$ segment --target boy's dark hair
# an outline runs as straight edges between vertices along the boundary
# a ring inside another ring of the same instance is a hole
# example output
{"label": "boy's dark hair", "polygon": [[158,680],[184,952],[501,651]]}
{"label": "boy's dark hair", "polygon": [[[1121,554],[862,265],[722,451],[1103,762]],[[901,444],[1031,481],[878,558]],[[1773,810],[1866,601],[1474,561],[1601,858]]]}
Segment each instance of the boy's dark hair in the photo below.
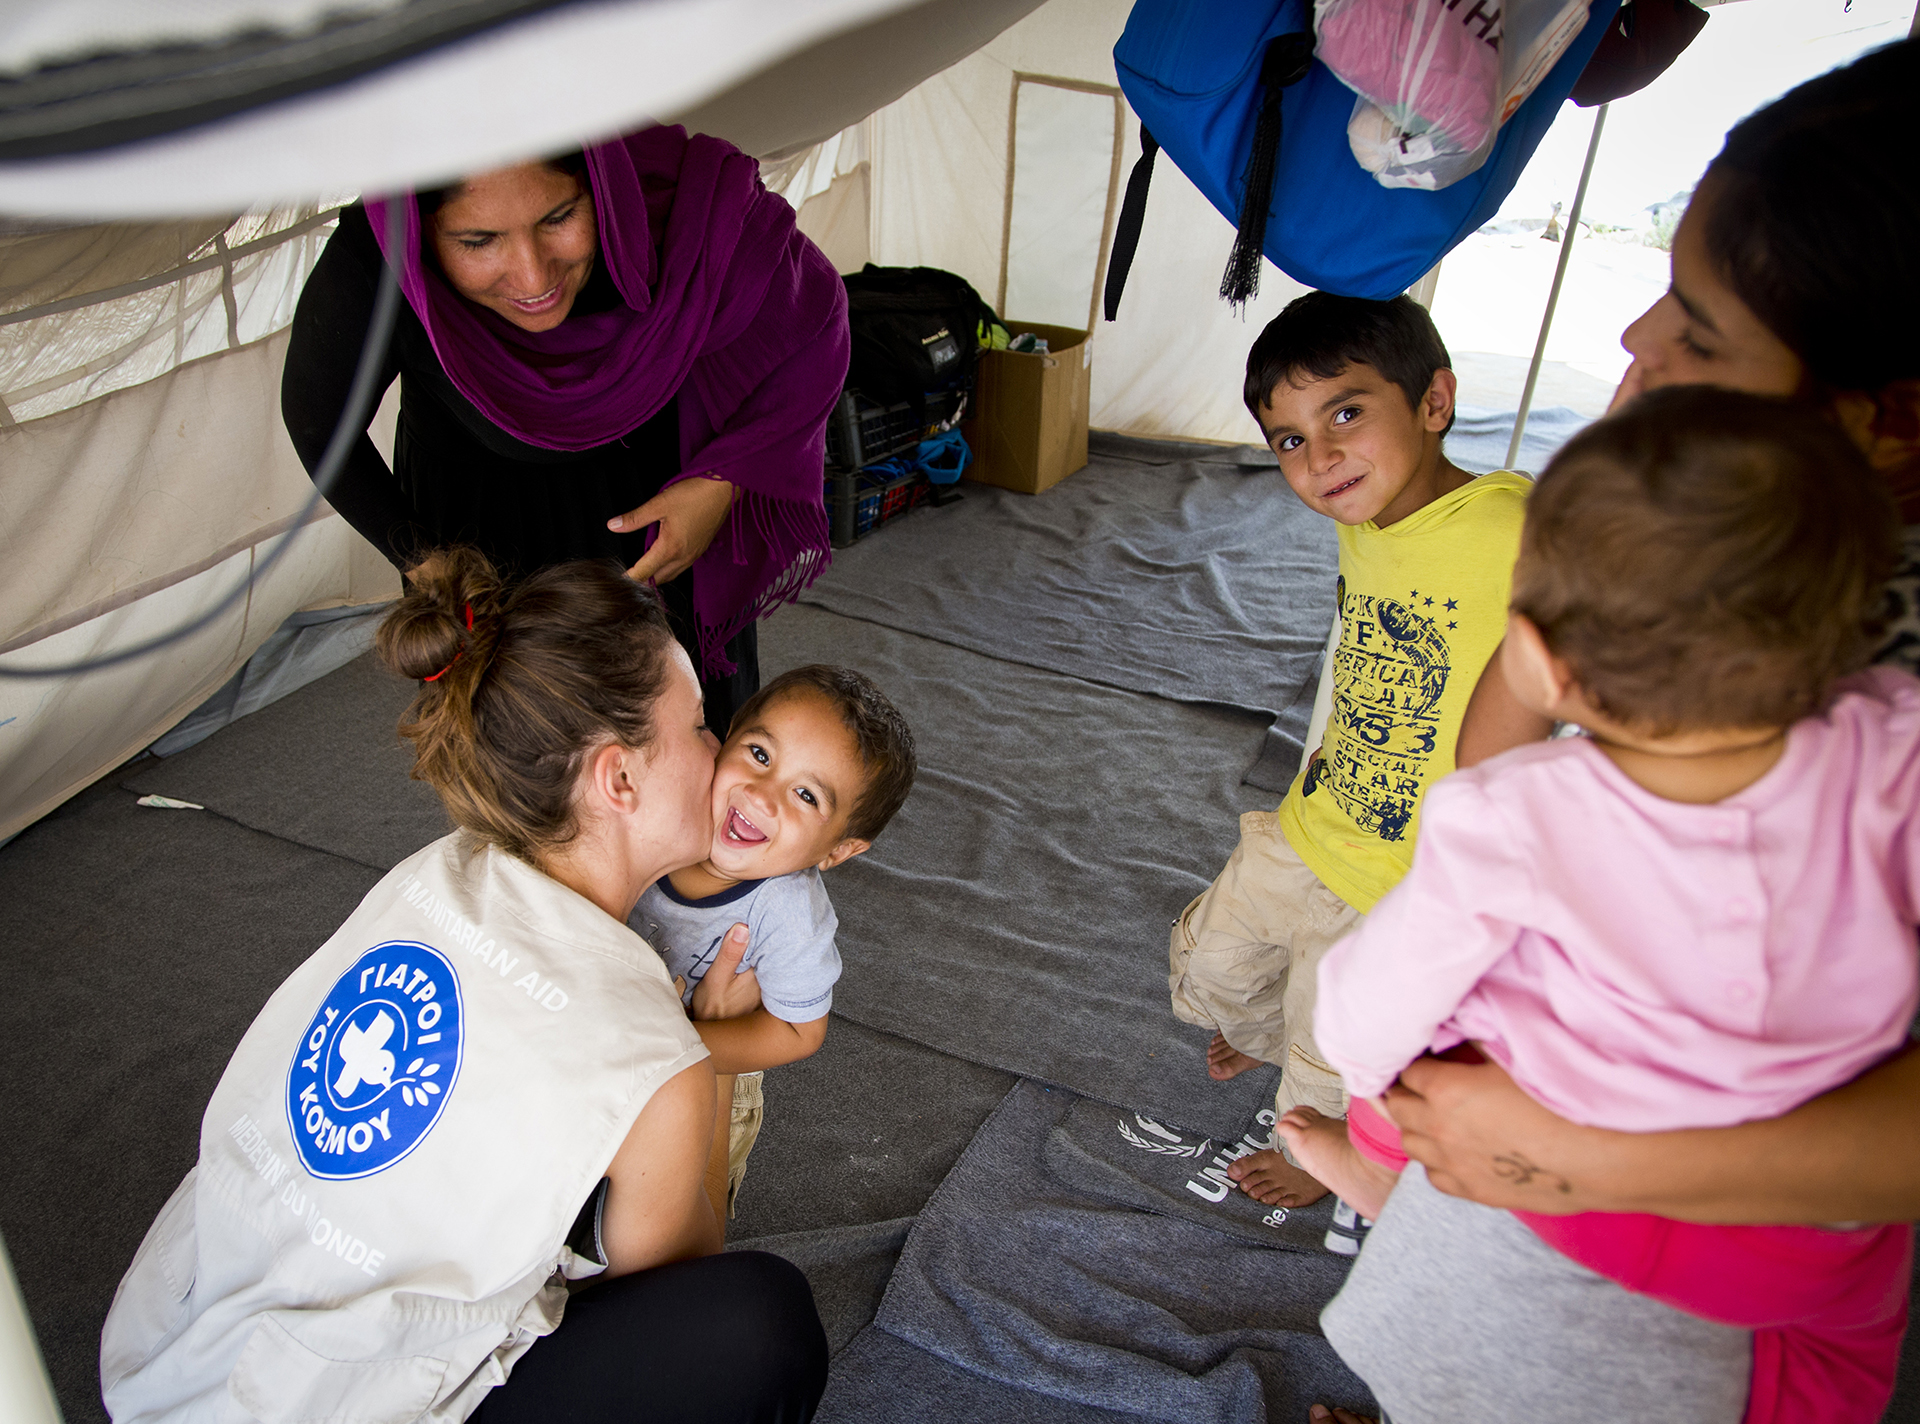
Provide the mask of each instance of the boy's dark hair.
{"label": "boy's dark hair", "polygon": [[1899,521],[1884,485],[1840,431],[1802,407],[1709,386],[1659,388],[1577,435],[1554,457],[1530,497],[1512,594],[1512,607],[1537,625],[1549,649],[1566,661],[1585,696],[1612,719],[1662,735],[1685,729],[1783,726],[1821,708],[1835,680],[1866,665],[1886,582],[1899,560]]}
{"label": "boy's dark hair", "polygon": [[1920,170],[1913,161],[1909,131],[1915,96],[1920,94],[1920,41],[1910,39],[1878,50],[1801,85],[1733,127],[1701,186],[1709,193],[1704,234],[1709,256],[1730,288],[1805,364],[1814,380],[1830,389],[1875,392],[1892,382],[1920,375]]}
{"label": "boy's dark hair", "polygon": [[812,692],[829,700],[854,738],[866,782],[850,814],[846,835],[872,842],[903,805],[913,785],[917,767],[913,734],[904,717],[873,681],[858,671],[840,666],[816,664],[793,668],[767,683],[736,711],[731,726],[743,727],[773,699],[798,691]]}
{"label": "boy's dark hair", "polygon": [[1411,409],[1418,411],[1436,371],[1451,368],[1450,356],[1427,310],[1404,293],[1388,301],[1375,301],[1314,291],[1295,299],[1264,328],[1249,353],[1242,399],[1256,420],[1276,385],[1303,372],[1316,379],[1330,379],[1355,362],[1370,365],[1405,394]]}

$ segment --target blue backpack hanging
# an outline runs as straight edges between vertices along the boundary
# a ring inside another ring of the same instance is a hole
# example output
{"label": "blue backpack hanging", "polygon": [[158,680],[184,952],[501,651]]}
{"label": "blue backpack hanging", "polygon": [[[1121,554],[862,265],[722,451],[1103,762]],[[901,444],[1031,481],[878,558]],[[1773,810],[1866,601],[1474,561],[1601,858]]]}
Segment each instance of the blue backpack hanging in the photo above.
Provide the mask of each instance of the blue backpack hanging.
{"label": "blue backpack hanging", "polygon": [[[1310,0],[1223,4],[1220,0],[1137,0],[1113,53],[1121,89],[1142,123],[1143,154],[1131,175],[1114,241],[1105,296],[1106,318],[1113,321],[1137,241],[1154,153],[1161,147],[1239,232],[1221,290],[1226,299],[1243,304],[1257,283],[1259,253],[1307,287],[1382,301],[1405,291],[1466,236],[1490,219],[1517,180],[1609,26],[1619,0],[1593,0],[1587,23],[1551,71],[1504,126],[1483,167],[1443,190],[1384,188],[1353,157],[1346,134],[1355,94],[1312,56]],[[1242,201],[1247,193],[1270,195],[1266,203]]]}

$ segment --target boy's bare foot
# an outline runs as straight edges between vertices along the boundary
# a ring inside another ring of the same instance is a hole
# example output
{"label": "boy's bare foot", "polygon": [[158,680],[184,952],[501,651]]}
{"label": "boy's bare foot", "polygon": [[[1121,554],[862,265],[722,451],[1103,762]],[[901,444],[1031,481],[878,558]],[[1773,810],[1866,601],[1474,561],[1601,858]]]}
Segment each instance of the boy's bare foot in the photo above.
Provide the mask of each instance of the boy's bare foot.
{"label": "boy's bare foot", "polygon": [[1367,1219],[1377,1218],[1396,1182],[1399,1174],[1361,1155],[1350,1140],[1345,1120],[1327,1117],[1309,1106],[1295,1106],[1280,1118],[1274,1131],[1312,1177],[1322,1182]]}
{"label": "boy's bare foot", "polygon": [[1262,1061],[1234,1049],[1217,1031],[1210,1043],[1208,1051],[1208,1076],[1218,1081],[1227,1081],[1247,1071],[1261,1066]]}
{"label": "boy's bare foot", "polygon": [[1304,1207],[1326,1195],[1329,1189],[1307,1172],[1289,1163],[1278,1149],[1268,1149],[1251,1154],[1230,1164],[1226,1172],[1245,1193],[1263,1204],[1291,1208]]}
{"label": "boy's bare foot", "polygon": [[1330,1409],[1325,1405],[1316,1404],[1311,1407],[1309,1417],[1313,1424],[1378,1424],[1372,1417],[1359,1415],[1346,1409],[1337,1407]]}

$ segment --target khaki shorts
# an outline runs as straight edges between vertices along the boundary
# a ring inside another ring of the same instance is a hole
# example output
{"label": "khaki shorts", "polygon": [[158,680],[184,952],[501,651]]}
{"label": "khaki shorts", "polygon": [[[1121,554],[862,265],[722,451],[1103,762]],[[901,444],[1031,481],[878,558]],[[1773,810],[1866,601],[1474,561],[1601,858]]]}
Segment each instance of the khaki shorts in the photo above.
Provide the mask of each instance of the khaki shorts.
{"label": "khaki shorts", "polygon": [[763,1071],[735,1075],[729,1132],[727,1205],[729,1219],[737,1215],[736,1202],[748,1160],[764,1121]]}
{"label": "khaki shorts", "polygon": [[1320,1057],[1311,1032],[1319,964],[1328,949],[1358,925],[1363,916],[1325,886],[1286,841],[1274,811],[1243,814],[1240,843],[1214,883],[1187,907],[1173,925],[1170,942],[1170,985],[1173,1013],[1182,1021],[1214,1029],[1238,1051],[1283,1067],[1283,1078],[1275,1099],[1277,1113],[1303,1103],[1333,1117],[1346,1114],[1347,1096],[1338,1075]]}

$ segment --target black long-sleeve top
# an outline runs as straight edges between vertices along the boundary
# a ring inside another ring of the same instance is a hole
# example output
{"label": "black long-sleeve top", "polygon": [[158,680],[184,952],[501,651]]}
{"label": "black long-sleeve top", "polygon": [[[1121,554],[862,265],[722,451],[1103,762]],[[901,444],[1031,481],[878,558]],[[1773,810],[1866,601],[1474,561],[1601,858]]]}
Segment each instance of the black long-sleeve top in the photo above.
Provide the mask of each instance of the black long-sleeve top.
{"label": "black long-sleeve top", "polygon": [[[385,390],[396,376],[401,380],[400,414],[391,471],[363,430],[328,496],[335,510],[402,569],[426,548],[457,542],[477,543],[510,576],[573,558],[613,557],[630,566],[645,552],[641,533],[612,534],[606,521],[643,503],[680,470],[677,400],[623,438],[580,452],[556,451],[526,444],[496,425],[460,393],[443,369],[418,316],[403,302],[376,389]],[[342,411],[371,318],[382,256],[362,206],[347,207],[300,297],[283,374],[280,406],[292,443],[310,474],[316,469]],[[574,303],[581,314],[608,309],[620,299],[603,266],[598,266]]]}

